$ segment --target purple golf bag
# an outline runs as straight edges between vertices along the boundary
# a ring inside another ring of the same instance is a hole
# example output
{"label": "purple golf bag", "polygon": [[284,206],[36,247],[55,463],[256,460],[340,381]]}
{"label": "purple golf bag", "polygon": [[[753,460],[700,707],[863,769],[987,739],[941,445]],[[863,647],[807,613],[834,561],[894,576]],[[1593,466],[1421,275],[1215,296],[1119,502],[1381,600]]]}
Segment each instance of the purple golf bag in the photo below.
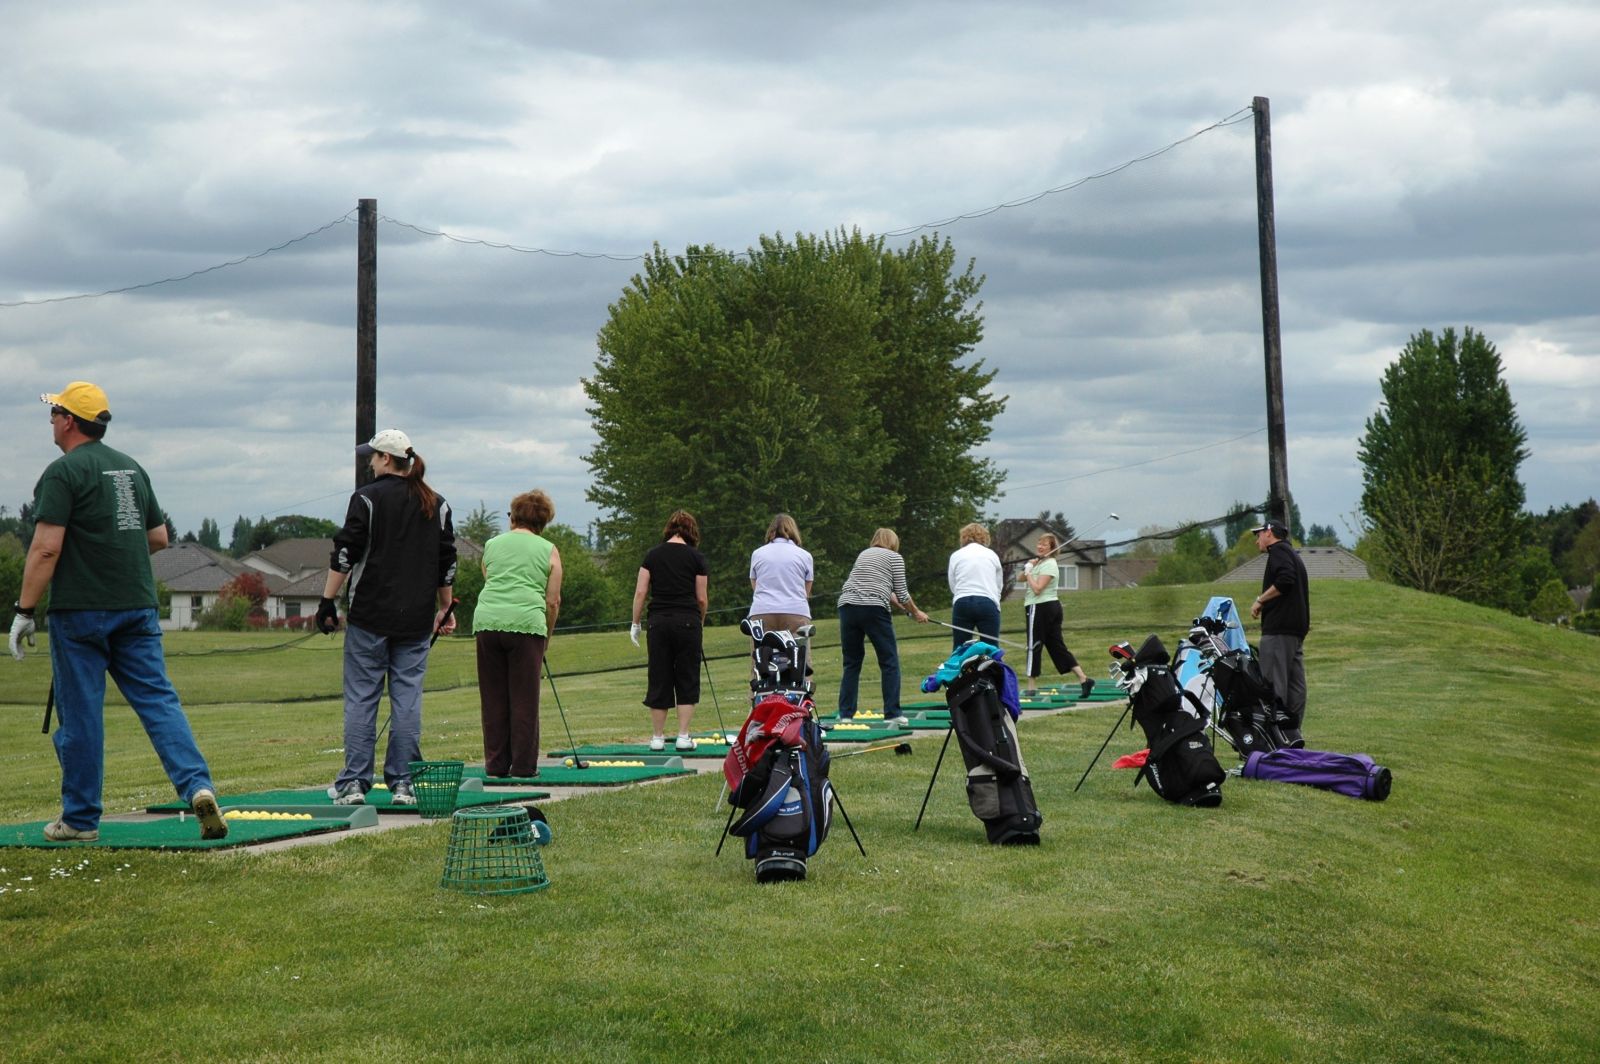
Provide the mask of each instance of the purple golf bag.
{"label": "purple golf bag", "polygon": [[1242,770],[1243,778],[1288,782],[1321,788],[1352,797],[1381,801],[1388,797],[1392,784],[1392,776],[1388,769],[1375,763],[1364,754],[1353,755],[1293,748],[1281,748],[1274,751],[1249,753]]}

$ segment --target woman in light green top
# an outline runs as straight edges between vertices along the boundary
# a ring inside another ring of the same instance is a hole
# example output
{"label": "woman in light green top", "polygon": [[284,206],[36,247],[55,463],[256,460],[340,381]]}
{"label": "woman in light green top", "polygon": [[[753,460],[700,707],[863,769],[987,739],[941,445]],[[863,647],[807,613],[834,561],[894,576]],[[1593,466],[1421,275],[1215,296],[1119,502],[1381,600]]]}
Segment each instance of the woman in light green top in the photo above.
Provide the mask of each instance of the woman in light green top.
{"label": "woman in light green top", "polygon": [[1052,662],[1058,673],[1074,672],[1081,686],[1081,697],[1087,698],[1094,685],[1064,642],[1062,634],[1063,611],[1058,596],[1058,566],[1054,556],[1058,548],[1058,541],[1052,533],[1043,533],[1035,546],[1036,557],[1023,568],[1027,591],[1024,599],[1028,649],[1026,695],[1034,695],[1042,666],[1043,651],[1048,650]]}
{"label": "woman in light green top", "polygon": [[473,616],[487,776],[532,778],[538,774],[540,674],[547,646],[559,612],[562,570],[558,549],[540,534],[554,516],[554,505],[542,490],[519,494],[510,504],[510,531],[488,540],[481,560],[485,579]]}

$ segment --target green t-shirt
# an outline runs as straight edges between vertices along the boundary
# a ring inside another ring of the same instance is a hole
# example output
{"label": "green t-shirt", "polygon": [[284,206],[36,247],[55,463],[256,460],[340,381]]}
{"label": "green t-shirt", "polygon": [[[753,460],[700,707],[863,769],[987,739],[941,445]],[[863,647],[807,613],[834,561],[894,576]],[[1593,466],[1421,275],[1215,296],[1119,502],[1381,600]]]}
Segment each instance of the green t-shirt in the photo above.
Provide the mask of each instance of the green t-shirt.
{"label": "green t-shirt", "polygon": [[63,548],[50,585],[50,611],[73,609],[125,610],[157,607],[158,601],[150,564],[147,530],[163,525],[165,520],[145,471],[132,459],[98,441],[83,443],[50,464],[39,479],[34,492],[34,515],[38,521],[65,527]]}
{"label": "green t-shirt", "polygon": [[1034,605],[1043,602],[1057,599],[1058,565],[1054,557],[1036,562],[1031,572],[1026,575],[1026,579],[1048,574],[1049,580],[1042,591],[1037,593],[1033,592],[1030,585],[1025,595],[1024,605]]}
{"label": "green t-shirt", "polygon": [[486,581],[479,595],[473,618],[474,632],[494,631],[547,636],[545,598],[554,544],[538,535],[515,531],[495,536],[485,546],[483,557]]}

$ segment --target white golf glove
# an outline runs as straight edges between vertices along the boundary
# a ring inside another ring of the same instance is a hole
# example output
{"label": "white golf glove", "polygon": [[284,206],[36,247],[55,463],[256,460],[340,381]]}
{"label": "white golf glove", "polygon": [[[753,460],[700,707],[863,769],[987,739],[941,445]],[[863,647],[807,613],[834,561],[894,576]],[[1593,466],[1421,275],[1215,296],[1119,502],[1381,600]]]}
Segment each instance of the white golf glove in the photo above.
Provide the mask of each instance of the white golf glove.
{"label": "white golf glove", "polygon": [[630,625],[629,636],[635,648],[639,646],[639,637],[641,630],[641,625],[638,623],[633,623]]}
{"label": "white golf glove", "polygon": [[1023,567],[1023,572],[1030,575],[1036,564],[1034,560],[1028,560]]}
{"label": "white golf glove", "polygon": [[35,633],[37,629],[35,618],[16,612],[10,629],[9,648],[12,656],[20,662],[25,656],[23,645],[24,639],[29,648],[35,647]]}

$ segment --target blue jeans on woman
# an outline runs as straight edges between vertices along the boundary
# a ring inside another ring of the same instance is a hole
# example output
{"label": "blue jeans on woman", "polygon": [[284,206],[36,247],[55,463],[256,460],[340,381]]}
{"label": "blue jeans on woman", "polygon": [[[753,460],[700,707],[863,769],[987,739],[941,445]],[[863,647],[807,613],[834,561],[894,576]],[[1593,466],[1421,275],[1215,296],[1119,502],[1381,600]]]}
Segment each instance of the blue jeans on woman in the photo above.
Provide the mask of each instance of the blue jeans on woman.
{"label": "blue jeans on woman", "polygon": [[900,670],[895,636],[890,611],[881,607],[854,604],[840,604],[838,610],[843,665],[838,706],[839,717],[847,719],[855,714],[861,670],[865,654],[864,640],[870,640],[874,648],[881,674],[881,689],[884,718],[900,716]]}
{"label": "blue jeans on woman", "polygon": [[953,649],[958,649],[965,643],[974,638],[973,632],[982,633],[979,637],[992,644],[998,646],[1001,616],[998,603],[984,596],[966,596],[955,600],[952,605],[952,628],[968,630],[953,630]]}
{"label": "blue jeans on woman", "polygon": [[173,686],[166,674],[159,623],[155,608],[127,610],[62,610],[49,612],[49,643],[59,725],[52,739],[62,771],[62,822],[80,831],[97,829],[103,809],[101,802],[104,773],[104,705],[106,676],[108,672],[138,717],[179,799],[188,804],[198,789],[214,790],[208,769]]}

